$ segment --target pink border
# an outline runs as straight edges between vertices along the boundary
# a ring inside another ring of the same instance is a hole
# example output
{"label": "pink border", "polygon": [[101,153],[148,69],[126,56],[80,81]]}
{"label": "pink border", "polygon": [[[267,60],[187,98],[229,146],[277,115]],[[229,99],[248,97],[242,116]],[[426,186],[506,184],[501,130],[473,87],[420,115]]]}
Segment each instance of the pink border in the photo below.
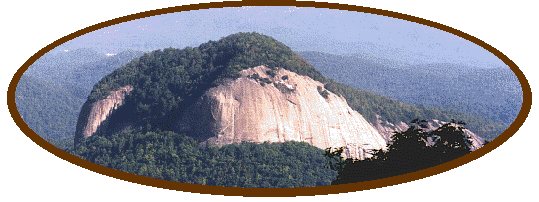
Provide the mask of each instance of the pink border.
{"label": "pink border", "polygon": [[[74,3],[78,1],[55,1],[54,3],[14,1],[4,2],[2,12],[2,62],[1,87],[5,92],[0,94],[5,106],[0,108],[4,132],[0,149],[2,155],[0,201],[104,201],[207,200],[216,200],[269,201],[273,199],[265,198],[250,198],[204,195],[165,190],[131,183],[98,174],[72,164],[57,157],[38,146],[22,133],[11,117],[5,102],[8,85],[17,69],[32,55],[55,40],[91,25],[122,16],[154,9],[182,5],[177,1],[107,1],[99,0],[92,3]],[[537,112],[532,108],[528,119],[516,134],[501,146],[483,157],[453,170],[428,178],[391,187],[345,194],[311,197],[285,198],[278,200],[352,200],[373,201],[428,200],[453,201],[460,200],[519,201],[529,199],[536,195],[537,179],[537,150],[527,143],[537,134],[532,124],[538,119]],[[405,1],[370,1],[338,2],[382,9],[408,14],[444,24],[463,31],[484,41],[501,51],[517,64],[527,77],[532,89],[537,83],[533,78],[538,76],[535,69],[537,55],[537,18],[532,13],[538,9],[537,3],[522,1],[499,2],[493,1],[460,1],[446,2],[409,0]],[[183,1],[183,4],[191,4],[197,1]],[[467,179],[467,183],[461,183],[463,179]]]}

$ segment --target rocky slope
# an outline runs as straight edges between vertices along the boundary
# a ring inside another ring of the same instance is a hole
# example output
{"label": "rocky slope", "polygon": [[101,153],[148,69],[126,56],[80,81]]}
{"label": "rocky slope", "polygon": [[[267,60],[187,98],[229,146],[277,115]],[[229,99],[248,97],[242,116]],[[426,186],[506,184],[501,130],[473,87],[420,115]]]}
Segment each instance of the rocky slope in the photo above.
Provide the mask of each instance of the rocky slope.
{"label": "rocky slope", "polygon": [[127,94],[128,94],[133,90],[133,86],[125,86],[116,91],[113,91],[104,99],[99,100],[95,102],[86,101],[82,107],[78,120],[75,136],[75,146],[83,138],[87,138],[96,132],[100,126],[102,126],[104,122],[111,113],[120,106],[122,105],[122,102]]}
{"label": "rocky slope", "polygon": [[374,127],[370,124],[358,113],[350,108],[343,98],[327,91],[327,98],[323,97],[324,89],[319,89],[323,84],[305,76],[301,76],[283,69],[277,70],[274,75],[269,68],[261,66],[241,71],[241,77],[226,84],[208,90],[178,123],[182,131],[194,131],[200,135],[213,134],[205,142],[210,144],[221,145],[245,141],[254,142],[265,142],[304,141],[322,149],[344,146],[346,156],[357,158],[364,158],[370,156],[367,152],[373,149],[380,149],[385,148],[386,142]]}

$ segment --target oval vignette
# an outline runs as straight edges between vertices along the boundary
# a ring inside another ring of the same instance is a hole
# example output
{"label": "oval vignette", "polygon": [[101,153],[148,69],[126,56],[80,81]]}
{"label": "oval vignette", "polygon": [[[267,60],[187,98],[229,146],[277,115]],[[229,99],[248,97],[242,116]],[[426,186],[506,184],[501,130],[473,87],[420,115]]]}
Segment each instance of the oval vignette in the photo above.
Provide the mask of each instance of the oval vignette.
{"label": "oval vignette", "polygon": [[192,5],[146,12],[109,21],[92,26],[64,37],[41,50],[33,56],[19,69],[10,85],[8,96],[8,102],[11,113],[16,123],[26,135],[39,145],[57,156],[70,162],[96,172],[124,180],[151,186],[183,191],[224,195],[261,196],[287,196],[314,195],[349,192],[383,187],[408,182],[441,173],[469,162],[478,158],[498,147],[516,132],[524,122],[529,112],[531,105],[531,91],[525,77],[515,64],[504,55],[489,45],[457,30],[417,18],[391,12],[361,7],[307,2],[295,2],[291,5],[307,7],[311,6],[335,8],[372,13],[413,21],[446,31],[471,41],[479,45],[493,53],[512,69],[520,80],[523,92],[523,98],[522,108],[517,118],[510,127],[488,145],[454,161],[418,172],[374,181],[325,187],[285,189],[253,189],[212,187],[199,185],[170,182],[142,177],[103,167],[77,158],[66,153],[46,142],[32,131],[22,120],[15,107],[14,96],[15,85],[29,65],[34,62],[45,53],[55,47],[78,36],[82,35],[91,31],[129,20],[177,11],[218,7],[233,7],[249,4],[241,2],[228,2],[197,5]]}

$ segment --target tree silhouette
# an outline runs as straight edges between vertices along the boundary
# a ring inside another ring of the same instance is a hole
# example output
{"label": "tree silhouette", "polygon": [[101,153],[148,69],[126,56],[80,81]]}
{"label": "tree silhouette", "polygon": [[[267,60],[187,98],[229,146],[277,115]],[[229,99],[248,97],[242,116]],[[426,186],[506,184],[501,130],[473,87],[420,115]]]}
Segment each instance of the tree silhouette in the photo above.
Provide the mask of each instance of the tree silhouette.
{"label": "tree silhouette", "polygon": [[447,162],[464,155],[470,153],[470,147],[472,143],[469,136],[466,135],[464,131],[464,127],[457,125],[453,123],[446,123],[434,131],[430,132],[429,136],[434,140],[435,144],[431,147],[433,151],[437,156],[439,162],[442,163]]}
{"label": "tree silhouette", "polygon": [[386,150],[374,150],[371,157],[363,160],[351,159],[344,160],[340,155],[342,152],[342,147],[331,153],[331,148],[326,149],[325,155],[333,161],[337,160],[337,163],[330,165],[331,169],[338,171],[338,175],[336,179],[332,184],[341,184],[372,180],[399,175],[416,171],[434,166],[450,161],[466,154],[470,153],[471,139],[464,132],[465,128],[456,124],[453,119],[452,123],[447,123],[432,131],[426,132],[424,129],[425,124],[429,124],[424,120],[415,119],[411,122],[411,126],[405,131],[396,131],[389,142]]}

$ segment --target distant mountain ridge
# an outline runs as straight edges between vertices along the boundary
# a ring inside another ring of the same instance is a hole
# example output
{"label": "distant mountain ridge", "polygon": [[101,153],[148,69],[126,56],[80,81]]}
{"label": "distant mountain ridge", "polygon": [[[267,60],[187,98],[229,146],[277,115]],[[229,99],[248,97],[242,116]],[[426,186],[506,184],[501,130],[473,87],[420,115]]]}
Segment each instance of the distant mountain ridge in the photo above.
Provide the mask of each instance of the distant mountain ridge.
{"label": "distant mountain ridge", "polygon": [[305,52],[297,53],[307,60],[319,71],[328,77],[352,86],[379,94],[411,104],[445,108],[484,117],[494,121],[498,121],[508,124],[512,123],[520,110],[522,99],[522,91],[517,78],[511,70],[502,68],[481,69],[466,67],[454,64],[435,64],[412,66],[405,68],[394,68],[367,61],[357,57],[336,55],[317,52]]}

